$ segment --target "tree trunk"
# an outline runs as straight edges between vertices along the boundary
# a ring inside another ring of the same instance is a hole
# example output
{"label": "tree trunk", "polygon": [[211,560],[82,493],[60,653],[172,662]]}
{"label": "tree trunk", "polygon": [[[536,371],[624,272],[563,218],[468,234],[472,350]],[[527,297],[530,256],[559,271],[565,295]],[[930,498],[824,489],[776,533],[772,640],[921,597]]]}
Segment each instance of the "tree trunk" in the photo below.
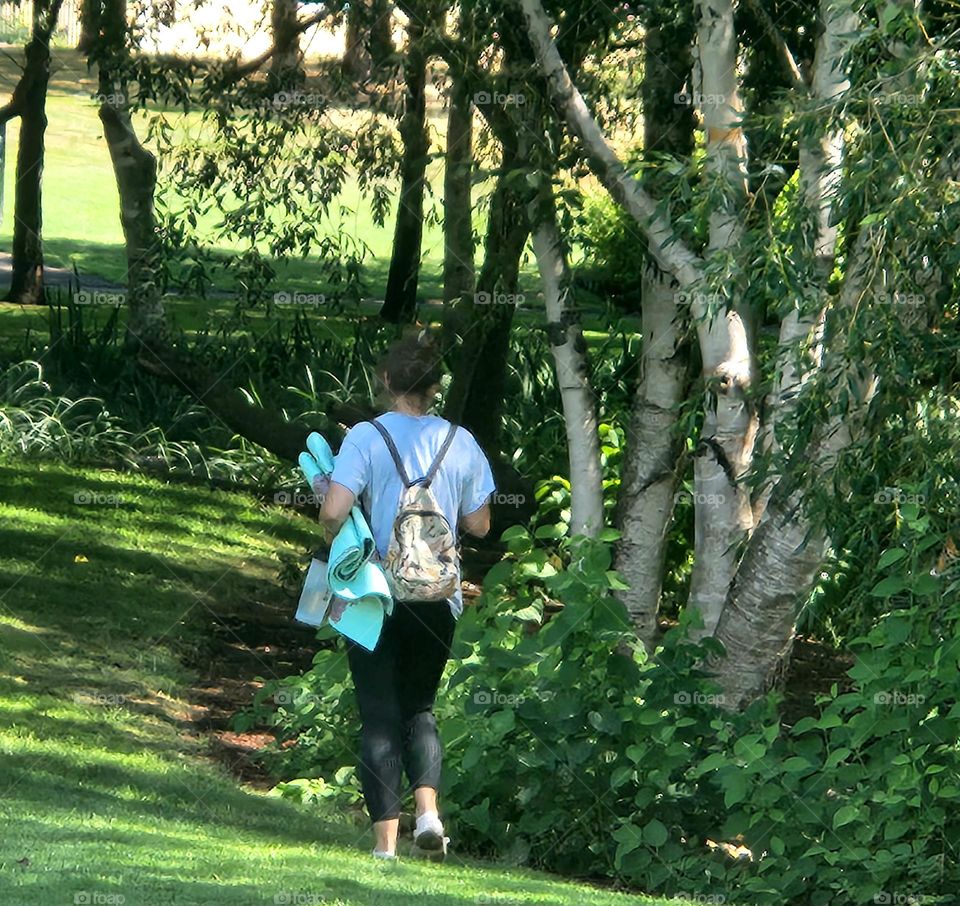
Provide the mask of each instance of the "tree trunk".
{"label": "tree trunk", "polygon": [[369,8],[370,21],[369,26],[369,52],[374,72],[385,69],[391,64],[396,51],[393,40],[392,13],[392,5],[389,0],[371,0]]}
{"label": "tree trunk", "polygon": [[383,319],[392,323],[412,322],[416,311],[418,282],[422,245],[424,190],[428,152],[428,138],[425,113],[425,91],[427,75],[427,54],[424,40],[425,24],[420,16],[412,15],[407,25],[407,46],[403,62],[405,89],[404,108],[399,127],[403,148],[401,167],[401,185],[390,264],[384,302],[380,314]]}
{"label": "tree trunk", "polygon": [[365,31],[366,7],[355,0],[348,5],[345,32],[344,52],[341,65],[344,75],[353,79],[360,79],[369,69],[369,65],[364,38]]}
{"label": "tree trunk", "polygon": [[[774,487],[765,517],[751,539],[714,635],[724,646],[727,656],[712,663],[723,694],[722,706],[735,710],[764,693],[790,653],[799,605],[809,593],[824,553],[825,538],[820,526],[812,524],[805,511],[800,489],[786,487],[787,475]],[[824,383],[831,388],[829,404],[835,414],[818,430],[807,448],[792,451],[792,462],[803,462],[810,473],[810,481],[826,480],[841,454],[857,437],[877,387],[876,378],[845,358],[842,343],[844,330],[861,298],[870,290],[873,279],[870,230],[862,229],[850,253],[837,315],[836,350],[824,367],[830,369]],[[847,411],[841,411],[839,398],[849,392],[854,401]]]}
{"label": "tree trunk", "polygon": [[89,54],[96,46],[99,39],[101,1],[97,0],[82,0],[80,7],[80,32],[76,49],[82,54]]}
{"label": "tree trunk", "polygon": [[[109,70],[106,59],[101,59],[99,78],[101,101],[99,112],[116,179],[120,203],[120,218],[124,236],[127,263],[128,305],[127,334],[132,346],[166,339],[166,327],[160,279],[162,263],[154,209],[157,166],[154,156],[139,142],[126,100],[126,83]],[[105,38],[114,52],[123,47],[122,29],[126,29],[125,0],[111,0],[104,6]]]}
{"label": "tree trunk", "polygon": [[684,439],[677,429],[679,405],[690,385],[689,367],[682,352],[678,347],[680,327],[674,298],[675,290],[668,277],[650,266],[643,283],[641,376],[632,410],[627,449],[622,471],[618,516],[621,539],[617,547],[615,566],[630,589],[621,595],[639,637],[650,652],[655,647],[659,606],[663,582],[668,530],[671,522],[679,479],[678,466]]}
{"label": "tree trunk", "polygon": [[305,78],[300,49],[300,31],[298,27],[298,0],[272,0],[271,13],[271,28],[275,50],[271,58],[270,69],[271,79],[276,86],[298,86],[303,84]]}
{"label": "tree trunk", "polygon": [[[642,285],[642,342],[639,379],[631,415],[618,504],[618,526],[622,536],[617,548],[615,566],[630,588],[620,594],[641,641],[652,651],[655,645],[668,535],[679,477],[677,464],[685,441],[677,430],[678,410],[690,384],[688,355],[678,349],[681,313],[675,303],[676,283],[651,262],[646,269]],[[644,33],[644,73],[642,91],[645,154],[655,151],[685,157],[693,152],[693,120],[691,107],[675,103],[691,68],[690,47],[692,33],[689,29],[649,22]]]}
{"label": "tree trunk", "polygon": [[446,400],[444,416],[469,428],[486,450],[500,451],[500,434],[510,334],[518,298],[520,259],[529,234],[528,206],[533,191],[520,193],[520,183],[513,174],[525,162],[516,134],[498,134],[502,149],[500,173],[491,200],[483,262],[474,297],[452,305],[446,327],[449,356],[453,361],[453,376]]}
{"label": "tree trunk", "polygon": [[443,298],[445,308],[454,302],[467,300],[474,292],[475,271],[474,258],[471,183],[473,168],[473,110],[468,84],[460,74],[453,74],[449,93],[444,178],[444,243]]}
{"label": "tree trunk", "polygon": [[351,78],[360,80],[385,69],[390,65],[395,52],[392,33],[392,10],[389,0],[358,0],[350,3],[347,13],[344,57],[342,63],[343,73]]}
{"label": "tree trunk", "polygon": [[[718,622],[745,543],[754,525],[749,490],[744,479],[750,467],[758,423],[755,409],[749,400],[754,365],[746,318],[739,305],[738,287],[730,287],[731,300],[707,291],[702,300],[690,300],[700,310],[698,330],[703,362],[702,368],[707,400],[695,461],[695,559],[688,605],[700,613],[704,626],[693,634],[712,635]],[[743,241],[743,210],[746,191],[746,146],[741,123],[743,113],[739,93],[737,69],[737,41],[732,0],[701,0],[699,7],[698,51],[702,82],[699,104],[706,134],[706,169],[715,187],[709,221],[708,258],[733,258]]]}
{"label": "tree trunk", "polygon": [[603,494],[598,425],[595,402],[589,381],[586,348],[578,313],[573,300],[572,281],[558,225],[552,189],[547,184],[539,212],[540,222],[533,232],[533,245],[542,279],[547,321],[547,330],[553,353],[566,430],[571,488],[570,534],[596,537],[603,525]]}
{"label": "tree trunk", "polygon": [[541,0],[521,0],[529,38],[553,102],[572,133],[580,139],[592,168],[609,193],[638,223],[659,266],[674,277],[683,289],[695,285],[701,277],[702,261],[677,235],[672,223],[658,211],[658,204],[629,173],[604,135],[566,69],[552,36],[552,23],[543,8]]}
{"label": "tree trunk", "polygon": [[12,251],[12,276],[7,300],[22,304],[43,304],[45,300],[43,277],[42,218],[42,178],[44,163],[44,142],[47,119],[45,110],[50,71],[50,37],[56,23],[62,0],[54,0],[48,5],[38,0],[33,7],[32,36],[25,49],[25,65],[20,82],[15,90],[15,99],[20,117],[19,144],[17,153]]}
{"label": "tree trunk", "polygon": [[[764,407],[767,414],[761,436],[762,447],[767,455],[773,456],[779,452],[778,428],[796,408],[797,399],[808,379],[822,363],[821,337],[827,300],[827,284],[835,264],[838,233],[834,215],[844,143],[843,128],[836,128],[817,135],[804,131],[801,135],[799,149],[800,180],[808,221],[803,234],[803,251],[813,263],[809,286],[781,322],[776,378]],[[850,87],[849,79],[842,67],[843,56],[858,28],[858,16],[849,6],[824,3],[821,9],[822,31],[817,43],[813,64],[811,94],[816,100],[833,101]],[[754,504],[755,520],[763,517],[769,495],[779,476],[773,470]]]}
{"label": "tree trunk", "polygon": [[225,373],[216,373],[192,356],[188,350],[173,345],[166,324],[159,283],[162,251],[154,212],[156,162],[152,154],[140,144],[125,98],[127,90],[123,75],[127,63],[126,34],[126,0],[111,0],[103,6],[102,35],[97,53],[101,99],[100,116],[116,179],[127,262],[128,345],[142,368],[174,384],[207,407],[227,428],[287,461],[295,462],[311,430],[319,430],[334,443],[343,433],[334,420],[347,423],[369,416],[342,408],[332,414],[331,420],[319,425],[287,420],[280,411],[253,405],[245,393],[225,381]]}

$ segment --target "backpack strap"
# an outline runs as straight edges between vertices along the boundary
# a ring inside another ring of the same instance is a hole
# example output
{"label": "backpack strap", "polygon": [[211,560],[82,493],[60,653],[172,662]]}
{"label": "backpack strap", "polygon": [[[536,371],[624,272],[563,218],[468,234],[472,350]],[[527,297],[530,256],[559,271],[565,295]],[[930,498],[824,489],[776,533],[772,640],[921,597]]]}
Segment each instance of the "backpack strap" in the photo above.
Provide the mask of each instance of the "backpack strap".
{"label": "backpack strap", "polygon": [[373,418],[370,423],[376,428],[385,442],[405,488],[409,488],[414,484],[423,482],[424,487],[429,487],[436,475],[443,460],[451,445],[457,430],[457,425],[451,423],[448,431],[437,455],[424,478],[410,481],[395,443],[393,439],[383,425]]}
{"label": "backpack strap", "polygon": [[405,488],[409,488],[413,483],[409,479],[398,450],[393,439],[384,427],[374,418],[370,423],[375,427],[382,437],[385,442],[403,483]]}
{"label": "backpack strap", "polygon": [[457,425],[452,422],[441,447],[436,457],[423,481],[424,487],[429,487],[435,477],[438,470],[443,460],[451,445],[457,430]]}

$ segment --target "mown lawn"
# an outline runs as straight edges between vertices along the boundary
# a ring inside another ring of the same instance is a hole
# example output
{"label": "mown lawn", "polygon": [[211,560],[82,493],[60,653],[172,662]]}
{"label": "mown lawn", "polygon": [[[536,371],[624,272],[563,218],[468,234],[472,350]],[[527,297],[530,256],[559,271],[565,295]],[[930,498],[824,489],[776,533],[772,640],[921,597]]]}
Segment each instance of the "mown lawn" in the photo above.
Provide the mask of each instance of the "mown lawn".
{"label": "mown lawn", "polygon": [[125,474],[70,469],[53,465],[0,463],[0,790],[0,906],[90,904],[244,906],[305,903],[428,906],[501,903],[558,906],[667,903],[570,884],[545,875],[453,858],[442,866],[406,860],[389,866],[370,859],[367,829],[346,816],[322,814],[241,786],[204,754],[203,742],[183,731],[191,672],[184,664],[203,658],[215,618],[211,604],[223,595],[242,602],[273,593],[278,552],[307,545],[311,526],[303,519],[240,496],[170,485]]}

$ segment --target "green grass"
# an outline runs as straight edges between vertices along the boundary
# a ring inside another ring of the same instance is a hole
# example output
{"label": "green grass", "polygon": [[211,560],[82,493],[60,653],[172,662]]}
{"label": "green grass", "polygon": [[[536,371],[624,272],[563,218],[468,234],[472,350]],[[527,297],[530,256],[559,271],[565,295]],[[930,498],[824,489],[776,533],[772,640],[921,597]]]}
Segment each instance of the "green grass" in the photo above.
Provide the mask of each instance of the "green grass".
{"label": "green grass", "polygon": [[[238,496],[168,485],[134,476],[43,465],[0,465],[0,726],[0,905],[99,903],[247,906],[280,903],[372,904],[379,906],[432,906],[493,903],[561,906],[665,903],[559,881],[547,875],[457,859],[438,866],[407,860],[388,866],[370,859],[368,830],[346,815],[324,814],[240,786],[207,757],[196,737],[184,734],[185,690],[193,678],[183,658],[198,659],[207,649],[216,601],[231,600],[235,606],[273,593],[277,551],[305,544],[311,528],[305,520]],[[94,503],[77,503],[78,493]]]}

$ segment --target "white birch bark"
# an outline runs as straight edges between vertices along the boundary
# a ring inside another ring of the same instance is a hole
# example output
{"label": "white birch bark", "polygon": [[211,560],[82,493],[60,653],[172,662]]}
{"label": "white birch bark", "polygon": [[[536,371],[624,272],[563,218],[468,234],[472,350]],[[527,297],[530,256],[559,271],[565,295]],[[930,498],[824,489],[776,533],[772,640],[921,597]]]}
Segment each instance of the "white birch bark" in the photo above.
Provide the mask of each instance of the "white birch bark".
{"label": "white birch bark", "polygon": [[641,373],[632,412],[627,456],[622,469],[618,521],[622,537],[617,549],[616,568],[630,588],[622,597],[638,636],[650,652],[654,649],[663,576],[667,535],[673,512],[678,479],[677,462],[683,440],[676,432],[679,405],[689,384],[687,366],[678,348],[680,325],[677,321],[679,313],[674,299],[675,289],[668,276],[651,268],[645,276],[643,288]]}
{"label": "white birch bark", "polygon": [[596,536],[603,525],[603,496],[598,425],[595,402],[588,378],[585,342],[572,296],[571,278],[557,223],[552,190],[547,189],[540,212],[541,220],[533,232],[533,246],[541,275],[547,318],[547,329],[553,355],[561,398],[567,440],[571,489],[571,512],[570,535]]}
{"label": "white birch bark", "polygon": [[[777,430],[795,409],[796,401],[806,382],[821,365],[823,321],[826,309],[826,286],[835,262],[838,233],[834,219],[844,144],[843,129],[837,128],[800,135],[799,164],[802,195],[813,231],[808,252],[812,257],[813,269],[808,289],[781,321],[776,378],[765,405],[766,418],[761,442],[764,452],[772,456],[779,452]],[[810,94],[815,101],[830,104],[850,88],[845,64],[845,57],[858,27],[859,17],[848,0],[823,0],[820,13],[823,30],[817,43],[813,65]],[[773,471],[754,504],[755,518],[762,518],[772,489],[779,476]]]}
{"label": "white birch bark", "polygon": [[[739,309],[739,289],[732,285],[720,299],[707,296],[699,306],[695,298],[693,312],[713,310],[715,317],[702,316],[698,329],[708,401],[695,462],[695,560],[688,605],[700,612],[704,627],[694,634],[713,635],[736,571],[742,547],[754,525],[748,490],[743,480],[751,461],[757,425],[756,413],[747,400],[754,368],[746,322]],[[742,215],[746,189],[746,145],[742,127],[742,111],[737,72],[737,43],[733,4],[728,0],[701,0],[698,41],[701,88],[699,102],[706,134],[707,170],[718,197],[709,218],[708,254],[712,257],[731,257],[742,242],[744,229]]]}
{"label": "white birch bark", "polygon": [[[698,481],[698,492],[722,501],[723,510],[700,522],[697,556],[703,557],[692,596],[692,603],[706,611],[709,623],[715,624],[732,578],[736,560],[736,545],[752,527],[752,513],[738,482],[749,461],[755,435],[755,417],[746,404],[744,391],[750,384],[752,366],[746,327],[738,311],[721,307],[716,317],[710,317],[712,299],[699,289],[704,261],[676,237],[671,221],[656,212],[654,200],[632,179],[611,147],[568,74],[551,35],[551,24],[539,0],[521,0],[530,39],[554,102],[574,134],[583,142],[597,175],[614,198],[638,223],[658,264],[675,279],[682,291],[675,299],[675,308],[687,303],[697,328],[705,378],[717,402],[709,408],[705,430],[706,454]],[[722,255],[737,243],[740,234],[738,197],[743,193],[745,152],[736,79],[736,40],[730,3],[723,6],[719,17],[704,0],[704,12],[709,20],[702,31],[709,48],[702,56],[704,92],[723,95],[723,103],[715,103],[705,113],[711,169],[730,185],[730,205],[721,205],[711,221],[711,247]]]}
{"label": "white birch bark", "polygon": [[[725,646],[726,656],[713,664],[716,677],[723,690],[723,707],[738,709],[768,689],[791,646],[800,602],[808,593],[822,561],[826,539],[821,526],[813,524],[805,510],[800,490],[785,491],[787,478],[782,478],[772,492],[765,519],[752,536],[714,635]],[[840,454],[856,439],[877,386],[877,379],[856,363],[845,360],[843,351],[837,351],[825,366],[832,373],[830,401],[834,413],[816,435],[808,449],[792,451],[795,461],[802,456],[815,476],[827,476],[834,467]],[[840,310],[852,313],[869,291],[876,276],[872,267],[871,232],[864,228],[855,243],[839,303]],[[858,393],[846,410],[841,409],[839,397],[853,387]]]}
{"label": "white birch bark", "polygon": [[700,278],[701,260],[677,235],[670,220],[657,213],[655,202],[628,173],[592,115],[584,99],[572,81],[551,35],[551,23],[540,0],[520,0],[527,25],[527,32],[552,99],[564,117],[569,128],[582,142],[598,177],[611,195],[638,223],[648,241],[650,251],[662,269],[673,275],[681,287],[692,287]]}

